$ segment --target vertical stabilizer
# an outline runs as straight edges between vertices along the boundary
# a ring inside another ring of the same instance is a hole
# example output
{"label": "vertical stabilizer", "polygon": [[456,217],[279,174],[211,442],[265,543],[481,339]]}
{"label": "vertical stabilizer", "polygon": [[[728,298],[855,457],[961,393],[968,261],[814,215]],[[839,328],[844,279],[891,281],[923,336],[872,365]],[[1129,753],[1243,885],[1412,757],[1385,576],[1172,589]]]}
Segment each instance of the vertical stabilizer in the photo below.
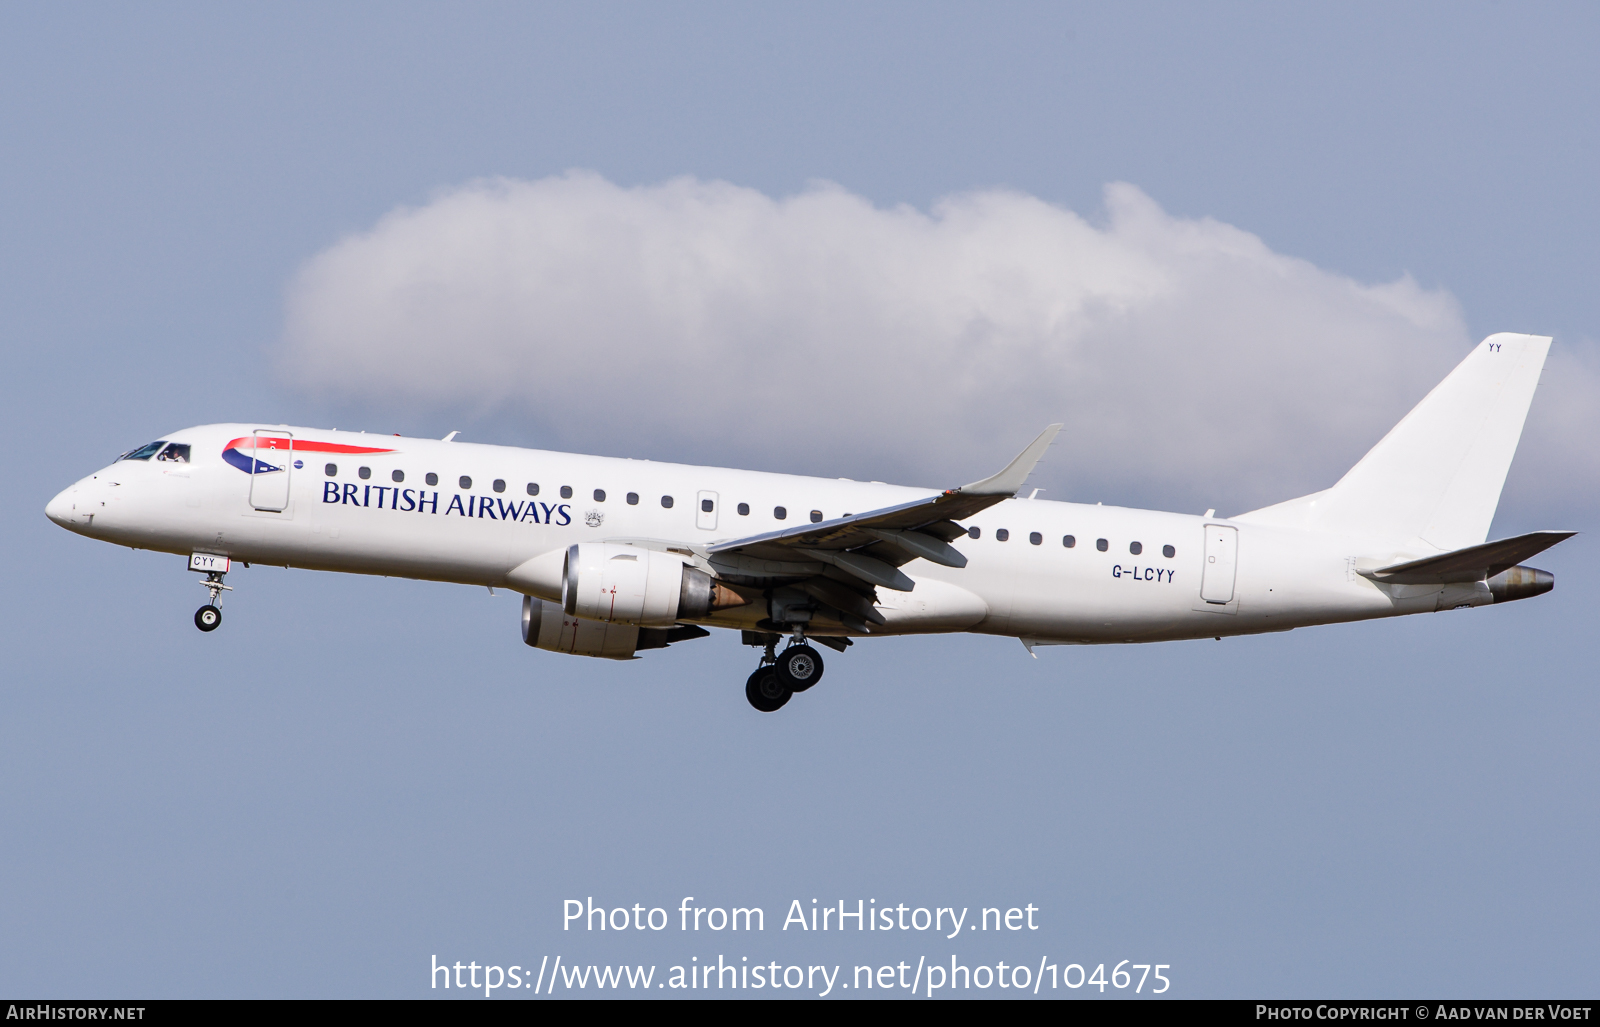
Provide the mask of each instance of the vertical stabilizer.
{"label": "vertical stabilizer", "polygon": [[1485,339],[1353,468],[1334,487],[1311,498],[1307,527],[1453,551],[1485,541],[1551,341],[1549,337],[1503,333]]}

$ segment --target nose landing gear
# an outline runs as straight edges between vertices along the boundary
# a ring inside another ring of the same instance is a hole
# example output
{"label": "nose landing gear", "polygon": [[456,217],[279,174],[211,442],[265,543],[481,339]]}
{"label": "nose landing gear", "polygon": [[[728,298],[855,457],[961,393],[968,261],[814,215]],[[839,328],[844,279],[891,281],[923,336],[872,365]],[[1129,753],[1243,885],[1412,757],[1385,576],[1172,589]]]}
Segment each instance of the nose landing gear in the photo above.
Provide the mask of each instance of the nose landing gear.
{"label": "nose landing gear", "polygon": [[197,628],[203,632],[213,631],[220,625],[222,617],[219,602],[222,591],[231,591],[232,587],[224,584],[223,579],[232,562],[226,559],[197,554],[191,557],[190,568],[196,570],[204,570],[207,576],[200,583],[209,591],[209,602],[195,612],[194,621]]}

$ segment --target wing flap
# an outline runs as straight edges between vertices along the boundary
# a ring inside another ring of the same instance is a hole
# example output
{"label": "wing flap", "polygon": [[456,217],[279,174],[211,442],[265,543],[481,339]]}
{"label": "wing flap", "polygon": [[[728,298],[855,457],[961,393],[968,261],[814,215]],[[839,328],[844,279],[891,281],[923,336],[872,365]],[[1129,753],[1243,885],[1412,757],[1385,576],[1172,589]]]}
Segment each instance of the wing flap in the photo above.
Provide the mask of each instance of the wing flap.
{"label": "wing flap", "polygon": [[967,565],[967,558],[957,550],[944,541],[914,530],[887,530],[876,528],[864,528],[864,532],[895,548],[901,549],[914,557],[919,557],[947,567],[962,568]]}
{"label": "wing flap", "polygon": [[847,585],[818,576],[799,583],[795,586],[814,598],[830,605],[844,613],[853,615],[874,625],[884,625],[887,619],[875,608],[875,596],[864,596]]}
{"label": "wing flap", "polygon": [[833,565],[855,577],[872,584],[898,591],[909,592],[914,590],[915,582],[896,567],[871,557],[847,551],[811,550],[807,554],[817,560]]}

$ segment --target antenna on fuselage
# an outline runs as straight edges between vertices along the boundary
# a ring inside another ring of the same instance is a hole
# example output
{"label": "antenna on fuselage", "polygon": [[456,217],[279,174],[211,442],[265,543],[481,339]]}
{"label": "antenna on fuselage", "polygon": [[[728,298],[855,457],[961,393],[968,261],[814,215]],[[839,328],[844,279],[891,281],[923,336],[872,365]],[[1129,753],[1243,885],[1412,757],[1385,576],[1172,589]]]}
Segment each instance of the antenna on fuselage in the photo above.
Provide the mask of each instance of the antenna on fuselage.
{"label": "antenna on fuselage", "polygon": [[441,441],[446,442],[452,442],[459,433],[459,431],[452,431],[444,437]]}

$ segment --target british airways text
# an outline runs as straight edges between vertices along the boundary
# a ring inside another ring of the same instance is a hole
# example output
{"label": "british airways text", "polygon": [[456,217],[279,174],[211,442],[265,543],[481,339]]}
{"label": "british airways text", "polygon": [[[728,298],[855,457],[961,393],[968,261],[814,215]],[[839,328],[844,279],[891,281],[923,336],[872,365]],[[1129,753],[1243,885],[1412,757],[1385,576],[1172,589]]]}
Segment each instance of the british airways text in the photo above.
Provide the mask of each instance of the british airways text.
{"label": "british airways text", "polygon": [[[572,523],[570,504],[547,504],[530,499],[526,501],[510,501],[496,497],[469,495],[453,494],[442,512],[447,515],[515,522],[528,522],[564,526]],[[325,481],[323,503],[437,514],[441,513],[439,492],[426,490]]]}

